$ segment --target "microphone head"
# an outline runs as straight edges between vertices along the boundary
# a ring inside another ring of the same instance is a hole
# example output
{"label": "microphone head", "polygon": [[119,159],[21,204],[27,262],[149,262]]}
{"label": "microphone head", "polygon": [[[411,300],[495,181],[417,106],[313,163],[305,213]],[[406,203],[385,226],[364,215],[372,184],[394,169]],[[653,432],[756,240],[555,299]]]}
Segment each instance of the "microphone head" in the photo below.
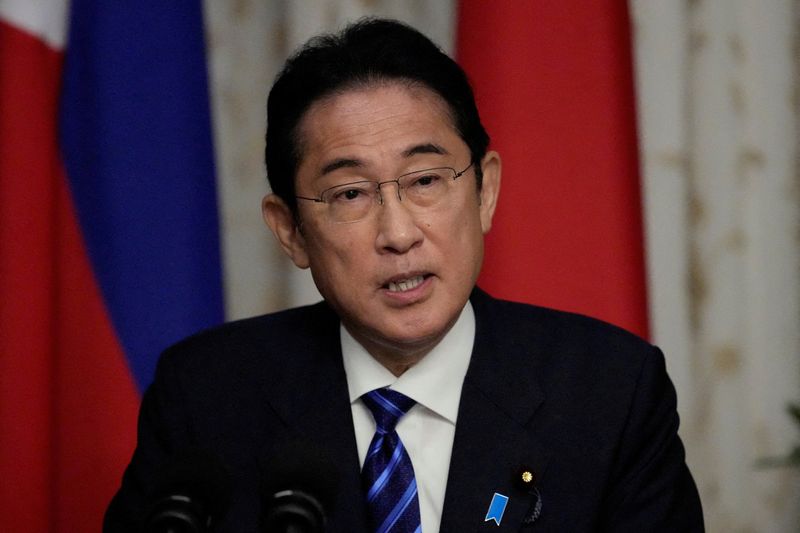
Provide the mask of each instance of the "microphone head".
{"label": "microphone head", "polygon": [[323,532],[327,516],[333,508],[336,500],[339,478],[338,468],[326,450],[306,440],[300,439],[290,439],[276,445],[264,467],[262,479],[262,493],[264,505],[262,516],[262,530],[266,532],[289,531],[301,531],[310,533]]}
{"label": "microphone head", "polygon": [[198,533],[207,531],[211,524],[225,513],[230,502],[232,487],[229,473],[217,456],[198,448],[191,448],[175,454],[171,462],[166,465],[152,493],[152,505],[145,521],[147,532],[173,532]]}

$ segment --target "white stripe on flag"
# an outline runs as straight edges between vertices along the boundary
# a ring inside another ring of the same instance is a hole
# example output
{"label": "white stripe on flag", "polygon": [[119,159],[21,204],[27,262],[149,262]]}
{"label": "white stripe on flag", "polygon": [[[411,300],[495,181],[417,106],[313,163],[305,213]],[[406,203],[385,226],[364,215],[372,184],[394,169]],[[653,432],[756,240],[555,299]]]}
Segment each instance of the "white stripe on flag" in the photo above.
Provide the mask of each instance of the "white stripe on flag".
{"label": "white stripe on flag", "polygon": [[69,0],[0,0],[0,19],[29,33],[40,38],[53,48],[60,50],[65,47],[68,22],[67,14],[69,9]]}

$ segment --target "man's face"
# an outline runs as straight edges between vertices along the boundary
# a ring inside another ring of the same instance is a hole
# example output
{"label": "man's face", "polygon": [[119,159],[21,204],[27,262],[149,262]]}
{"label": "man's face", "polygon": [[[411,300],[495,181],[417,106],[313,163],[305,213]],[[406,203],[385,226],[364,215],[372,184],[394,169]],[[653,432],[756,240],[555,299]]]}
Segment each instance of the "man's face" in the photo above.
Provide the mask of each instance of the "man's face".
{"label": "man's face", "polygon": [[[330,220],[327,204],[299,200],[299,227],[293,226],[288,208],[274,195],[264,201],[265,218],[297,266],[310,269],[319,291],[340,316],[347,330],[379,360],[411,358],[411,364],[433,347],[452,326],[466,302],[480,270],[483,254],[483,235],[489,230],[499,184],[499,157],[492,152],[483,160],[484,186],[478,191],[473,167],[451,184],[441,203],[424,211],[409,211],[408,204],[398,199],[396,183],[382,185],[383,205],[375,205],[365,219],[346,223]],[[445,166],[461,171],[470,164],[470,151],[454,129],[444,101],[430,90],[397,82],[350,90],[313,103],[299,125],[302,155],[296,176],[297,195],[317,198],[324,189],[359,178],[376,182],[390,180],[412,171]]]}

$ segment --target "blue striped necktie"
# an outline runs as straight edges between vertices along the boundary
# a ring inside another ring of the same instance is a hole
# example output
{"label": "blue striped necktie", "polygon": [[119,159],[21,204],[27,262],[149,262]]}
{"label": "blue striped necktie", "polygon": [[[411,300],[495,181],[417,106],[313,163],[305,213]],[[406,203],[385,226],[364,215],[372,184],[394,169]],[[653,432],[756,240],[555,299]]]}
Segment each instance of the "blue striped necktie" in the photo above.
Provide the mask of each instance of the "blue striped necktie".
{"label": "blue striped necktie", "polygon": [[376,423],[376,432],[369,447],[362,471],[362,478],[366,494],[368,511],[372,528],[375,533],[419,533],[421,529],[418,493],[412,463],[395,429],[398,420],[410,410],[416,402],[400,393],[387,388],[372,390],[361,397],[372,413]]}

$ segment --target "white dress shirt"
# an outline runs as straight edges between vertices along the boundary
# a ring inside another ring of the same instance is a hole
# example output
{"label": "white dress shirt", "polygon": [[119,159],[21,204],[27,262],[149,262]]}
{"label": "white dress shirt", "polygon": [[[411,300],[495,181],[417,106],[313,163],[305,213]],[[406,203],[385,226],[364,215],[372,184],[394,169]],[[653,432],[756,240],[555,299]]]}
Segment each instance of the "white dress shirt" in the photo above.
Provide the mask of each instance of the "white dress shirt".
{"label": "white dress shirt", "polygon": [[341,326],[341,346],[347,379],[359,459],[362,467],[376,427],[372,414],[360,398],[366,392],[387,386],[415,400],[417,404],[399,421],[396,430],[406,449],[412,462],[418,487],[422,533],[434,533],[439,531],[462,385],[470,360],[475,334],[475,316],[471,305],[468,301],[457,321],[440,343],[419,362],[397,377],[379,363]]}

